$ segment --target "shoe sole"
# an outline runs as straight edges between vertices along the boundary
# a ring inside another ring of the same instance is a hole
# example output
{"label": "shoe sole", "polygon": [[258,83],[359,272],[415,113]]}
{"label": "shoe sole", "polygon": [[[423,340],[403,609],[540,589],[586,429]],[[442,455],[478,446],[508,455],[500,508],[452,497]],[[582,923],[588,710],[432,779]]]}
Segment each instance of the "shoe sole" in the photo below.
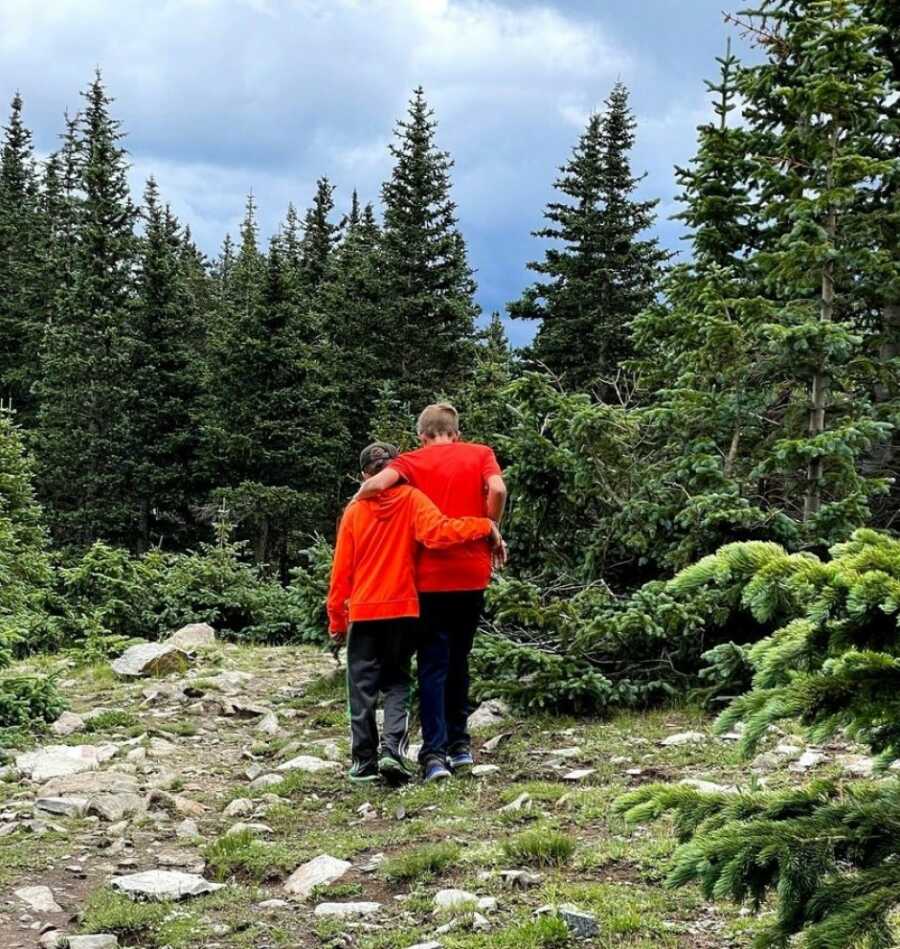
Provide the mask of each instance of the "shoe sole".
{"label": "shoe sole", "polygon": [[376,774],[377,775],[363,776],[355,776],[353,775],[349,776],[349,782],[356,784],[367,784],[379,781],[380,775]]}
{"label": "shoe sole", "polygon": [[472,761],[457,765],[451,763],[450,768],[453,774],[458,775],[470,774],[476,763]]}
{"label": "shoe sole", "polygon": [[411,780],[412,775],[401,763],[390,757],[385,757],[380,760],[378,764],[379,770],[381,774],[385,779],[395,783],[405,783]]}
{"label": "shoe sole", "polygon": [[451,777],[451,773],[448,771],[444,771],[431,776],[425,778],[425,783],[432,783],[449,779]]}

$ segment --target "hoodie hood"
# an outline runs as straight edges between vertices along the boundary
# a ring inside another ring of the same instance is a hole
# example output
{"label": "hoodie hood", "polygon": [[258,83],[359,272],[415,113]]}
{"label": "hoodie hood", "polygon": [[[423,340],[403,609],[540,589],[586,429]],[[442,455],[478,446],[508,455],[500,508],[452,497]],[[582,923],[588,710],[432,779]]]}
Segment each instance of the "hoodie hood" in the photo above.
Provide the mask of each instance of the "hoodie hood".
{"label": "hoodie hood", "polygon": [[407,485],[399,485],[382,492],[373,498],[365,502],[372,505],[375,511],[375,518],[381,521],[388,519],[397,511],[400,506],[407,502],[410,489]]}

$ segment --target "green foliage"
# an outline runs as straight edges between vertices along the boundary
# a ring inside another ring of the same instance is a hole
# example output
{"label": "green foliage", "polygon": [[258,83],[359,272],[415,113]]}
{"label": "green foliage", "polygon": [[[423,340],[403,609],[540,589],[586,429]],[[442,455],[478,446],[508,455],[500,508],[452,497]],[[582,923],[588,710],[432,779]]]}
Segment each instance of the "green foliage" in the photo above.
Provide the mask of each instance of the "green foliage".
{"label": "green foliage", "polygon": [[286,847],[260,840],[249,831],[245,830],[238,833],[226,834],[218,838],[204,848],[203,856],[214,879],[225,881],[235,877],[259,882],[282,878],[295,867],[295,858]]}
{"label": "green foliage", "polygon": [[422,846],[392,857],[385,862],[381,870],[389,880],[400,881],[424,881],[440,874],[458,861],[460,854],[459,848],[454,844],[446,842]]}
{"label": "green foliage", "polygon": [[504,856],[509,860],[519,865],[524,864],[542,867],[558,866],[568,863],[576,848],[575,841],[567,835],[547,827],[536,827],[530,830],[525,831],[505,841],[503,845]]}
{"label": "green foliage", "polygon": [[57,688],[55,679],[50,677],[28,676],[10,676],[0,679],[0,728],[23,727],[31,729],[40,724],[54,722],[66,708],[66,703]]}
{"label": "green foliage", "polygon": [[291,581],[286,592],[286,597],[291,609],[297,636],[303,642],[322,642],[327,632],[328,624],[326,602],[334,548],[321,536],[317,536],[313,545],[302,552],[305,562],[291,571]]}

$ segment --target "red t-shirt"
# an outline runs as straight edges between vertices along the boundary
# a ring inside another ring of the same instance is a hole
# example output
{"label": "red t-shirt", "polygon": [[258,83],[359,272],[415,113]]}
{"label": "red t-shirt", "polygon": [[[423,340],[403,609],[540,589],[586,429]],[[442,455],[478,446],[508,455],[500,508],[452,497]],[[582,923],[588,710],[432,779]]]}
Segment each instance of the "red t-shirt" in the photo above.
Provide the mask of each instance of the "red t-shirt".
{"label": "red t-shirt", "polygon": [[[417,488],[430,498],[443,514],[451,517],[486,516],[487,478],[502,473],[491,447],[476,443],[454,442],[428,445],[420,449],[400,455],[390,465],[411,485]],[[420,549],[417,566],[417,589],[422,592],[442,592],[485,589],[489,583],[491,575],[491,557],[489,541],[479,540],[440,550]]]}

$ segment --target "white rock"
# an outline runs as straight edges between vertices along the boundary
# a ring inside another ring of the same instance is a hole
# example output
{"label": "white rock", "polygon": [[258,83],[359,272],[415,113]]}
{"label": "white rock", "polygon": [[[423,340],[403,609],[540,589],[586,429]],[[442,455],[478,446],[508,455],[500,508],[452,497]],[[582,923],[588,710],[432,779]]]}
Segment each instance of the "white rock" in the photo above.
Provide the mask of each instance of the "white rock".
{"label": "white rock", "polygon": [[185,671],[190,664],[190,659],[186,652],[175,646],[164,643],[148,643],[131,646],[124,653],[111,663],[112,670],[122,677],[138,677],[152,675],[166,675],[170,673]]}
{"label": "white rock", "polygon": [[338,859],[326,854],[321,854],[297,868],[285,882],[284,889],[287,893],[304,899],[309,896],[315,887],[333,883],[346,874],[351,868],[352,864],[346,861]]}
{"label": "white rock", "polygon": [[65,710],[60,716],[50,727],[51,733],[59,737],[64,737],[69,735],[84,728],[85,721],[81,716]]}
{"label": "white rock", "polygon": [[695,731],[690,731],[679,733],[672,735],[661,741],[661,745],[665,747],[677,747],[702,743],[706,742],[707,738],[705,734]]}
{"label": "white rock", "polygon": [[190,819],[186,819],[175,826],[175,833],[178,838],[194,838],[199,836],[199,828],[195,821]]}
{"label": "white rock", "polygon": [[315,917],[333,917],[342,918],[371,916],[381,910],[381,904],[376,902],[359,901],[361,902],[346,902],[342,903],[328,902],[317,905],[314,911]]}
{"label": "white rock", "polygon": [[477,906],[478,910],[485,912],[493,912],[497,910],[498,906],[498,900],[492,896],[486,896],[478,899]]}
{"label": "white rock", "polygon": [[679,785],[690,787],[702,793],[722,793],[731,794],[738,793],[738,788],[734,786],[727,786],[699,779],[686,778],[679,781]]}
{"label": "white rock", "polygon": [[510,710],[504,701],[494,699],[483,702],[468,716],[468,728],[479,728],[498,724],[510,717]]}
{"label": "white rock", "polygon": [[138,783],[134,776],[118,772],[104,771],[91,771],[56,778],[49,781],[42,787],[42,796],[51,797],[64,797],[68,796],[89,797],[101,793],[113,793],[134,792],[138,791]]}
{"label": "white rock", "polygon": [[165,641],[165,645],[171,645],[187,651],[192,651],[198,648],[207,647],[215,644],[216,640],[215,630],[207,623],[195,623],[186,625],[175,632]]}
{"label": "white rock", "polygon": [[14,891],[14,895],[36,912],[49,913],[56,913],[63,912],[62,908],[57,903],[52,892],[48,886],[39,886],[20,887]]}
{"label": "white rock", "polygon": [[288,901],[280,899],[269,899],[263,901],[258,904],[259,908],[266,909],[277,909],[289,907],[291,905]]}
{"label": "white rock", "polygon": [[253,790],[259,790],[281,784],[284,779],[282,775],[271,773],[267,773],[261,775],[250,782],[249,787]]}
{"label": "white rock", "polygon": [[137,794],[129,792],[115,794],[98,794],[89,799],[87,813],[95,815],[108,822],[113,823],[144,813],[146,809],[145,799]]}
{"label": "white rock", "polygon": [[228,694],[232,694],[243,690],[245,686],[252,682],[254,677],[251,674],[239,671],[226,670],[209,679],[210,682],[218,689]]}
{"label": "white rock", "polygon": [[66,943],[68,949],[118,949],[119,945],[117,936],[110,934],[98,934],[92,935],[69,936]]}
{"label": "white rock", "polygon": [[526,888],[539,885],[544,877],[540,874],[521,869],[507,870],[501,872],[501,876],[507,885],[514,888]]}
{"label": "white rock", "polygon": [[582,781],[586,778],[595,773],[596,769],[590,768],[585,769],[576,769],[563,775],[563,781],[578,782]]}
{"label": "white rock", "polygon": [[501,808],[500,809],[501,812],[515,812],[530,808],[532,801],[530,794],[527,792],[523,792],[514,800]]}
{"label": "white rock", "polygon": [[329,761],[319,758],[307,755],[300,755],[278,766],[278,772],[300,771],[311,773],[339,770],[340,766],[337,762]]}
{"label": "white rock", "polygon": [[116,753],[117,749],[115,745],[107,744],[98,746],[88,745],[67,746],[63,745],[52,745],[30,752],[18,755],[16,759],[16,765],[19,771],[36,782],[43,782],[53,778],[99,769],[100,764],[112,758]]}
{"label": "white rock", "polygon": [[146,752],[153,757],[167,757],[176,754],[178,749],[177,745],[172,742],[160,737],[152,737]]}
{"label": "white rock", "polygon": [[801,755],[799,759],[791,764],[788,769],[794,772],[802,773],[810,770],[828,761],[829,759],[828,755],[821,751],[814,749],[809,749]]}
{"label": "white rock", "polygon": [[781,757],[793,759],[798,757],[801,755],[802,749],[796,745],[789,742],[780,742],[774,747],[773,752]]}
{"label": "white rock", "polygon": [[408,949],[442,949],[442,944],[436,941],[428,941],[430,942],[418,943],[412,946],[408,947]]}
{"label": "white rock", "polygon": [[480,764],[473,767],[471,773],[475,777],[484,777],[498,772],[501,770],[499,766],[488,764]]}
{"label": "white rock", "polygon": [[255,808],[253,801],[248,798],[236,798],[223,810],[223,816],[230,817],[245,817],[251,815]]}
{"label": "white rock", "polygon": [[571,904],[563,904],[558,907],[557,913],[572,933],[580,939],[592,938],[598,934],[599,928],[596,918],[593,914],[581,910]]}
{"label": "white rock", "polygon": [[35,802],[35,808],[46,813],[67,817],[82,817],[86,812],[88,804],[88,799],[75,797],[40,797]]}
{"label": "white rock", "polygon": [[260,822],[237,822],[230,827],[226,832],[226,836],[236,835],[247,832],[255,836],[266,836],[273,833],[272,827]]}
{"label": "white rock", "polygon": [[837,762],[845,773],[857,777],[869,777],[874,773],[875,760],[874,758],[862,755],[842,755],[837,758]]}
{"label": "white rock", "polygon": [[549,753],[552,757],[563,759],[569,759],[578,757],[582,753],[582,749],[579,747],[569,747],[567,748],[563,748],[551,750]]}
{"label": "white rock", "polygon": [[196,874],[190,874],[172,870],[152,870],[129,875],[114,877],[110,882],[112,887],[125,893],[133,899],[140,898],[162,901],[183,899],[189,897],[217,891],[223,888],[224,884],[213,883]]}
{"label": "white rock", "polygon": [[337,743],[330,739],[317,739],[308,744],[315,746],[324,758],[333,761],[342,761],[344,757]]}
{"label": "white rock", "polygon": [[443,910],[465,908],[471,908],[478,905],[478,897],[474,894],[464,890],[450,888],[438,891],[434,896],[433,901],[433,905],[436,910]]}
{"label": "white rock", "polygon": [[256,727],[256,731],[262,734],[272,737],[277,736],[282,732],[275,712],[267,712],[260,720]]}
{"label": "white rock", "polygon": [[484,754],[493,754],[497,749],[501,743],[511,737],[511,733],[501,733],[488,740],[482,745],[481,752]]}

